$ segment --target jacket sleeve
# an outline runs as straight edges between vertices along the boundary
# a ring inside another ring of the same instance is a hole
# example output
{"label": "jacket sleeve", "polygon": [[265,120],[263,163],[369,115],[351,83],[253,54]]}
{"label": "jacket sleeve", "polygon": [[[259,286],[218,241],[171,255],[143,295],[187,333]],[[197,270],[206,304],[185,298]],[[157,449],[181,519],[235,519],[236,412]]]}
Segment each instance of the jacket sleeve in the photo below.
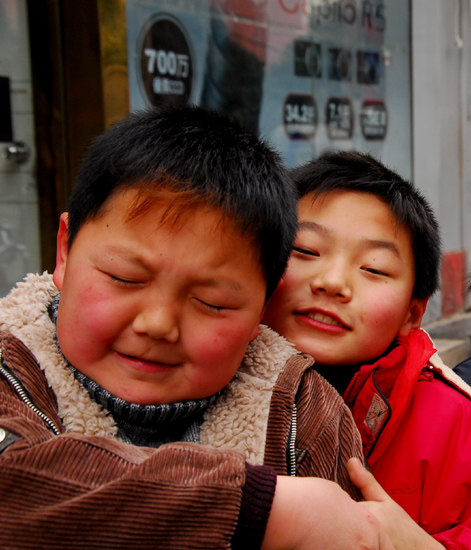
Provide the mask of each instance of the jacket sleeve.
{"label": "jacket sleeve", "polygon": [[[429,433],[429,440],[436,442],[431,444],[432,453],[428,466],[423,465],[424,478],[424,495],[421,522],[435,523],[438,527],[434,532],[434,538],[449,550],[471,550],[471,439],[470,435],[471,417],[471,399],[448,386],[440,384],[446,394],[444,399],[437,397],[434,401],[434,411],[429,410],[429,425],[425,426],[424,431]],[[431,495],[440,495],[439,500]]]}
{"label": "jacket sleeve", "polygon": [[[229,548],[238,522],[241,503],[246,488],[247,468],[244,457],[236,452],[215,450],[188,443],[169,444],[156,449],[135,447],[109,438],[80,436],[62,433],[56,435],[50,431],[40,416],[20,399],[14,387],[0,374],[0,426],[10,438],[10,445],[0,449],[0,548],[137,549],[166,548]],[[41,371],[37,369],[26,386],[34,395],[34,400],[56,421],[52,397]],[[277,478],[268,472],[266,503],[260,518],[262,527],[258,529],[259,536],[263,537]],[[255,467],[249,486],[261,486],[254,481],[257,471]],[[239,537],[245,534],[239,529]]]}
{"label": "jacket sleeve", "polygon": [[467,550],[471,549],[471,525],[461,524],[449,530],[432,536],[448,550]]}

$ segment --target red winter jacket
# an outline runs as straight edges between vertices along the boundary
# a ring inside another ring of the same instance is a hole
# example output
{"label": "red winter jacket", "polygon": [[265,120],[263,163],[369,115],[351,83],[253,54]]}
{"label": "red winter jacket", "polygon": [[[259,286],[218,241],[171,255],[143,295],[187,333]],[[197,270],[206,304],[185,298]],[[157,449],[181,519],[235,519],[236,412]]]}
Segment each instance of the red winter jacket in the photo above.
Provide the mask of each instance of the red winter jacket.
{"label": "red winter jacket", "polygon": [[364,366],[356,373],[344,395],[344,399],[351,408],[362,437],[364,451],[373,474],[394,500],[404,508],[418,524],[448,549],[471,549],[471,388],[440,360],[427,333],[419,329],[411,333],[408,338],[399,338],[397,347],[373,364]]}

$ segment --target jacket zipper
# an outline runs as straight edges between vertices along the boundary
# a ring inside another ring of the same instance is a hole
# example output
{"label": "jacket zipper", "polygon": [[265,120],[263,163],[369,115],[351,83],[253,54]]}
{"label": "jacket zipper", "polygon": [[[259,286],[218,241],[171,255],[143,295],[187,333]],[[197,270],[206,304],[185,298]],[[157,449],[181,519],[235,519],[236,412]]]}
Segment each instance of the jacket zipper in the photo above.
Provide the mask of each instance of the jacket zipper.
{"label": "jacket zipper", "polygon": [[297,408],[295,404],[293,406],[291,426],[289,437],[288,446],[289,460],[288,458],[289,474],[290,476],[295,477],[297,468],[296,459],[296,449],[295,445],[297,433]]}
{"label": "jacket zipper", "polygon": [[3,354],[0,348],[0,371],[14,389],[24,403],[40,417],[49,429],[56,435],[60,435],[60,432],[52,420],[35,405],[30,398],[21,382],[8,370],[3,366]]}

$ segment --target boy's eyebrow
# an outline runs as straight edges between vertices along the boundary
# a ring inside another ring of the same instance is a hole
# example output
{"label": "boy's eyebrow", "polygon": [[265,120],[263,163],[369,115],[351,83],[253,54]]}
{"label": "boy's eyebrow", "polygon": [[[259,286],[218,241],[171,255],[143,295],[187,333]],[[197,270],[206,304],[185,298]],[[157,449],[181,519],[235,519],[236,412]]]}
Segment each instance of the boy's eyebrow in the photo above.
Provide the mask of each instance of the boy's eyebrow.
{"label": "boy's eyebrow", "polygon": [[[401,258],[400,252],[396,244],[391,241],[379,239],[370,239],[366,238],[361,241],[362,247],[366,249],[384,249],[389,251],[399,258]],[[318,233],[322,236],[327,237],[333,232],[330,229],[321,224],[319,224],[310,220],[301,220],[298,225],[298,230],[306,230]]]}
{"label": "boy's eyebrow", "polygon": [[331,232],[328,228],[322,225],[315,222],[308,220],[304,220],[306,221],[301,220],[298,224],[298,229],[301,230],[306,230],[315,232],[320,234],[324,236],[328,236]]}
{"label": "boy's eyebrow", "polygon": [[213,278],[202,279],[199,284],[210,287],[214,288],[218,288],[226,286],[230,288],[235,291],[239,291],[243,290],[243,286],[238,282],[229,278],[224,278],[217,279]]}
{"label": "boy's eyebrow", "polygon": [[363,247],[367,249],[383,249],[391,251],[393,254],[399,258],[401,258],[401,255],[399,249],[395,243],[391,241],[384,240],[368,239],[363,239],[362,242]]}

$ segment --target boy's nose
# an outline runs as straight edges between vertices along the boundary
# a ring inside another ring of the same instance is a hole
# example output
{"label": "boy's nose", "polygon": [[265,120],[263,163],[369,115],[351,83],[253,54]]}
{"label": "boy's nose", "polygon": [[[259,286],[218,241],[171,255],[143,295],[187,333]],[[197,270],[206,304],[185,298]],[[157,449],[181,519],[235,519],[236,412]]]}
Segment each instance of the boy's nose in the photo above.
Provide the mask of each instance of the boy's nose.
{"label": "boy's nose", "polygon": [[316,293],[323,292],[330,296],[336,296],[345,301],[351,300],[352,291],[345,268],[341,264],[341,262],[331,262],[313,276],[310,284],[312,293]]}
{"label": "boy's nose", "polygon": [[134,318],[133,328],[136,333],[141,334],[146,334],[156,340],[162,339],[174,344],[179,338],[179,328],[178,315],[174,308],[164,304],[157,304],[154,306],[149,304]]}

